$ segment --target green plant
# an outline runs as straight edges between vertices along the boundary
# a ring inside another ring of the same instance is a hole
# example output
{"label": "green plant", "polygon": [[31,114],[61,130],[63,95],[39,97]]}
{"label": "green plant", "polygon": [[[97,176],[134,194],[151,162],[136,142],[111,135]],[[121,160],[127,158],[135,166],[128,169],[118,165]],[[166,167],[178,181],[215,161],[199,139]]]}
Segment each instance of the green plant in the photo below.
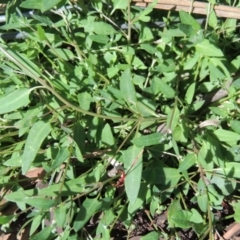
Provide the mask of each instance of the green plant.
{"label": "green plant", "polygon": [[[8,5],[8,22],[0,28],[4,31],[15,30],[23,32],[28,37],[19,41],[0,42],[1,58],[0,106],[1,122],[1,186],[5,192],[3,196],[7,201],[16,203],[20,213],[0,216],[1,227],[6,230],[13,221],[25,214],[26,220],[22,227],[29,225],[31,239],[84,239],[88,238],[109,239],[118,220],[126,227],[129,239],[134,229],[133,220],[140,210],[144,210],[152,224],[155,215],[167,210],[169,231],[162,229],[155,223],[151,232],[142,239],[157,239],[161,236],[177,235],[177,228],[192,228],[200,240],[207,236],[212,239],[218,223],[215,211],[223,209],[222,203],[230,198],[238,200],[239,156],[239,84],[238,71],[240,63],[238,55],[239,47],[235,40],[236,21],[227,20],[219,23],[212,16],[204,29],[192,16],[184,12],[164,18],[166,23],[164,29],[150,28],[151,16],[155,15],[153,8],[156,1],[146,9],[131,6],[128,0],[100,1],[96,0],[89,3],[79,0],[77,4],[65,1],[43,1],[26,0],[17,6],[13,3]],[[27,189],[25,185],[29,170],[43,168],[45,172],[43,181],[48,183],[48,187]],[[110,183],[119,181],[119,174],[109,177],[107,173],[113,160],[123,164],[126,171],[123,193]],[[29,18],[24,17],[21,12],[30,8],[39,10]],[[123,22],[128,22],[126,31],[120,27]],[[208,93],[221,89],[214,97]],[[90,219],[94,224],[94,228],[89,227]],[[100,218],[94,221],[93,216]],[[175,18],[179,23],[172,22]]]}

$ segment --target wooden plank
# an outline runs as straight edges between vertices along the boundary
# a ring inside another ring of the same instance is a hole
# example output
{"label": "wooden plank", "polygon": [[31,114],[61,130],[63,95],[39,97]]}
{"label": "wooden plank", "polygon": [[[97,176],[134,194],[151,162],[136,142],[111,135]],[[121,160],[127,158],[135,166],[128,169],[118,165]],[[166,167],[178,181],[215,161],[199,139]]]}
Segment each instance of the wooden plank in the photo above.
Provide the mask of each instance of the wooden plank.
{"label": "wooden plank", "polygon": [[[208,7],[211,6],[207,3],[197,1],[185,0],[158,0],[158,2],[155,8],[167,10],[178,11],[182,10],[187,12],[205,15],[209,14],[208,13]],[[222,5],[216,5],[213,7],[217,17],[240,19],[240,8]],[[153,2],[152,0],[132,0],[133,3],[137,6],[145,7],[149,4]]]}

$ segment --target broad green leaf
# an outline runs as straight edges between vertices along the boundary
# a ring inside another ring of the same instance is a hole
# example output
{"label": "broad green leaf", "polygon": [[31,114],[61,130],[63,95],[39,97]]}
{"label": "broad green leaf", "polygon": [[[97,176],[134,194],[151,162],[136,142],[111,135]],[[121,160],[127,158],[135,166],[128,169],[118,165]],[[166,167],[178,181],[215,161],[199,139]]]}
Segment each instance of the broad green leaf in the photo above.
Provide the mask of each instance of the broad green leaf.
{"label": "broad green leaf", "polygon": [[30,230],[30,237],[34,232],[35,234],[35,232],[40,225],[42,221],[43,217],[44,216],[40,214],[36,216],[33,218],[33,219]]}
{"label": "broad green leaf", "polygon": [[36,0],[28,0],[24,1],[20,6],[23,8],[32,9],[41,9],[42,7],[42,1]]}
{"label": "broad green leaf", "polygon": [[42,4],[41,11],[44,12],[48,11],[49,10],[55,6],[58,5],[58,7],[59,7],[63,6],[66,2],[66,0],[50,0],[52,1],[46,0],[42,0]]}
{"label": "broad green leaf", "polygon": [[128,5],[129,0],[114,0],[113,3],[113,9],[111,13],[111,16],[113,14],[116,9],[126,9]]}
{"label": "broad green leaf", "polygon": [[183,24],[191,25],[194,30],[198,30],[201,29],[201,26],[198,21],[197,22],[195,18],[194,18],[188,13],[184,11],[179,11],[179,13],[180,19]]}
{"label": "broad green leaf", "polygon": [[174,187],[178,182],[179,181],[181,176],[177,169],[173,168],[163,167],[154,167],[156,168],[152,168],[146,169],[143,173],[143,178],[148,182],[152,184],[160,184],[166,186],[166,188],[170,187]]}
{"label": "broad green leaf", "polygon": [[51,168],[52,170],[56,170],[61,164],[69,158],[70,154],[69,149],[68,151],[68,147],[61,147],[59,150],[57,155],[55,159],[53,160]]}
{"label": "broad green leaf", "polygon": [[65,61],[68,61],[73,59],[74,58],[74,54],[69,49],[59,48],[53,48],[55,49],[50,49],[49,52],[50,52],[57,57]]}
{"label": "broad green leaf", "polygon": [[198,52],[204,55],[205,56],[220,57],[224,56],[224,55],[220,48],[218,48],[207,39],[205,39],[200,43],[198,43],[195,47],[197,52]]}
{"label": "broad green leaf", "polygon": [[234,211],[234,219],[236,222],[240,222],[240,202],[238,201],[236,202],[232,202],[232,204]]}
{"label": "broad green leaf", "polygon": [[180,172],[186,171],[187,170],[195,164],[196,164],[197,160],[197,157],[195,153],[190,153],[186,155],[183,160],[180,164],[178,170]]}
{"label": "broad green leaf", "polygon": [[219,194],[223,195],[224,196],[230,195],[235,189],[236,187],[237,181],[233,179],[230,180],[217,175],[213,175],[213,177],[211,179],[211,184],[218,190]]}
{"label": "broad green leaf", "polygon": [[28,171],[38,152],[43,141],[48,135],[52,128],[50,123],[46,123],[42,121],[38,121],[40,122],[36,122],[31,129],[27,138],[22,157],[22,172],[24,175]]}
{"label": "broad green leaf", "polygon": [[85,30],[85,31],[89,32],[93,32],[99,35],[110,35],[116,33],[116,30],[112,27],[113,26],[105,22],[90,22],[88,23],[84,26]]}
{"label": "broad green leaf", "polygon": [[159,91],[167,98],[174,98],[175,94],[175,90],[170,86],[162,79],[155,77],[153,78],[157,78],[155,79],[158,90]]}
{"label": "broad green leaf", "polygon": [[171,217],[171,221],[172,221],[175,227],[186,228],[184,229],[191,227],[191,223],[190,220],[192,216],[192,213],[190,211],[182,210],[178,210],[174,212]]}
{"label": "broad green leaf", "polygon": [[203,221],[203,219],[201,215],[196,209],[193,208],[191,209],[192,215],[190,219],[191,222],[196,223],[202,223]]}
{"label": "broad green leaf", "polygon": [[126,170],[125,175],[126,173],[125,181],[124,181],[126,193],[130,203],[134,204],[138,196],[141,182],[142,170],[142,156],[143,148],[140,148],[134,145],[134,146],[129,147],[127,150],[123,151],[123,156],[124,166]]}
{"label": "broad green leaf", "polygon": [[106,124],[105,125],[102,131],[102,136],[101,140],[103,144],[109,146],[113,146],[115,142],[114,140],[114,136],[113,136],[111,128],[109,124],[108,123]]}
{"label": "broad green leaf", "polygon": [[45,227],[39,232],[35,235],[31,237],[31,240],[38,240],[49,239],[50,236],[54,227],[55,226],[50,225],[52,226],[47,226]]}
{"label": "broad green leaf", "polygon": [[196,84],[195,82],[191,84],[187,90],[185,97],[186,102],[189,104],[191,104],[195,93]]}
{"label": "broad green leaf", "polygon": [[77,232],[83,228],[84,226],[95,213],[101,209],[102,203],[97,200],[99,199],[95,198],[94,199],[86,198],[80,208],[80,210],[77,215],[74,221],[73,226],[74,230]]}
{"label": "broad green leaf", "polygon": [[176,212],[181,210],[182,209],[180,203],[181,202],[177,199],[174,199],[170,205],[168,209],[167,214],[169,226],[171,228],[175,227],[174,226],[174,220],[173,222],[172,217]]}
{"label": "broad green leaf", "polygon": [[86,91],[85,91],[81,93],[80,93],[77,95],[79,104],[81,108],[88,111],[90,108],[91,101],[92,99],[90,94]]}
{"label": "broad green leaf", "polygon": [[29,104],[30,100],[29,99],[30,91],[31,93],[32,89],[26,89],[22,88],[24,89],[18,89],[11,93],[7,95],[0,98],[0,114],[7,113],[16,110]]}
{"label": "broad green leaf", "polygon": [[240,134],[230,131],[222,129],[216,129],[218,130],[214,131],[214,134],[220,141],[225,142],[239,141],[240,139]]}
{"label": "broad green leaf", "polygon": [[12,219],[16,217],[15,215],[10,215],[4,216],[6,215],[0,215],[0,224],[3,225],[8,223],[11,222]]}
{"label": "broad green leaf", "polygon": [[66,205],[68,204],[60,204],[59,206],[54,209],[54,217],[56,221],[57,225],[58,226],[63,228],[65,226],[67,217],[67,213],[69,206]]}
{"label": "broad green leaf", "polygon": [[159,117],[155,111],[151,108],[142,102],[141,101],[137,101],[136,105],[137,111],[141,116],[148,117],[152,116],[157,117]]}
{"label": "broad green leaf", "polygon": [[218,173],[228,177],[240,178],[240,163],[236,162],[225,162],[225,167],[223,168],[218,168],[216,169],[216,173]]}
{"label": "broad green leaf", "polygon": [[143,136],[142,136],[138,138],[133,139],[132,141],[136,146],[141,147],[149,146],[159,144],[161,141],[163,135],[160,133],[154,133],[150,134],[147,135]]}
{"label": "broad green leaf", "polygon": [[240,134],[240,130],[239,125],[240,127],[240,121],[236,120],[231,120],[230,123],[231,128],[237,133]]}
{"label": "broad green leaf", "polygon": [[125,100],[127,102],[130,104],[136,104],[137,99],[136,98],[136,94],[135,89],[132,78],[131,73],[132,72],[128,69],[122,73],[120,80],[120,89],[122,96]]}
{"label": "broad green leaf", "polygon": [[209,26],[213,27],[211,28],[216,28],[218,23],[218,19],[214,10],[212,10],[209,15],[209,21],[208,22]]}

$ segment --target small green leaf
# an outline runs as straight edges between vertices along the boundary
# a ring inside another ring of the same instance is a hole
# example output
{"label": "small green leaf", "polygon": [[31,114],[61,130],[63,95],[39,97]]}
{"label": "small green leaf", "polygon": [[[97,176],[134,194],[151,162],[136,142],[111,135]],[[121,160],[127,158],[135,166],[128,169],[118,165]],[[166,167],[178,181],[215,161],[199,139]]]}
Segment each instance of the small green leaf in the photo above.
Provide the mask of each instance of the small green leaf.
{"label": "small green leaf", "polygon": [[202,217],[198,211],[195,209],[193,208],[191,209],[192,215],[190,219],[191,222],[196,223],[202,223],[203,222],[203,218]]}
{"label": "small green leaf", "polygon": [[191,84],[187,90],[185,97],[186,102],[189,104],[191,104],[195,93],[196,84],[195,82]]}
{"label": "small green leaf", "polygon": [[175,93],[174,89],[170,86],[162,79],[160,79],[156,77],[153,78],[156,78],[155,82],[157,86],[158,90],[159,91],[167,98],[174,98],[175,94]]}
{"label": "small green leaf", "polygon": [[133,139],[132,141],[135,145],[139,147],[143,147],[147,146],[156,145],[160,143],[163,135],[160,133],[152,133],[154,134],[150,134],[148,135],[142,136],[138,138]]}
{"label": "small green leaf", "polygon": [[77,232],[83,228],[84,226],[93,215],[100,209],[102,204],[98,200],[97,198],[92,199],[86,198],[88,199],[85,199],[81,206],[80,210],[77,215],[73,225],[74,230]]}
{"label": "small green leaf", "polygon": [[128,2],[130,1],[126,0],[114,0],[113,2],[113,6],[114,6],[112,11],[111,14],[112,15],[115,11],[117,9],[126,9],[128,5]]}
{"label": "small green leaf", "polygon": [[192,213],[189,211],[183,210],[180,210],[176,211],[172,214],[171,219],[175,227],[186,228],[184,229],[191,227],[191,223],[190,220],[192,216]]}
{"label": "small green leaf", "polygon": [[209,15],[209,21],[208,22],[209,26],[213,27],[211,28],[216,28],[218,23],[218,19],[214,10],[212,10]]}
{"label": "small green leaf", "polygon": [[30,91],[31,93],[32,89],[26,89],[22,88],[24,89],[18,89],[11,93],[7,95],[0,98],[0,114],[7,113],[16,110],[29,104],[30,100],[29,99]]}
{"label": "small green leaf", "polygon": [[15,215],[10,215],[4,216],[6,215],[0,215],[0,224],[3,225],[8,223],[11,222],[12,219],[16,217]]}
{"label": "small green leaf", "polygon": [[183,10],[179,11],[179,13],[180,19],[183,24],[191,25],[193,29],[197,31],[197,30],[201,29],[201,26],[198,21],[195,21],[197,20],[193,18],[190,14],[185,11],[181,11]]}
{"label": "small green leaf", "polygon": [[219,130],[214,131],[214,134],[220,141],[225,142],[239,141],[240,139],[240,134],[230,131],[222,129],[217,129]]}
{"label": "small green leaf", "polygon": [[218,173],[228,177],[231,177],[240,178],[240,163],[236,162],[225,162],[225,166],[224,168],[220,168],[216,169],[216,173]]}
{"label": "small green leaf", "polygon": [[59,167],[62,163],[68,159],[70,155],[70,153],[68,149],[68,147],[61,147],[58,152],[57,156],[56,157],[52,163],[51,169],[54,170]]}
{"label": "small green leaf", "polygon": [[110,35],[116,33],[116,30],[112,27],[113,26],[105,22],[90,22],[88,23],[84,26],[85,30],[85,31],[89,32],[93,32],[99,35]]}
{"label": "small green leaf", "polygon": [[220,48],[218,48],[207,39],[204,39],[202,42],[197,44],[196,47],[196,51],[204,55],[205,56],[220,57],[224,56],[224,55]]}
{"label": "small green leaf", "polygon": [[51,127],[50,123],[46,123],[42,121],[38,121],[40,122],[36,122],[31,129],[27,138],[22,157],[22,173],[25,174],[29,169],[36,156],[43,141],[48,135],[52,128]]}
{"label": "small green leaf", "polygon": [[53,48],[55,49],[50,49],[49,52],[50,52],[57,57],[63,60],[68,61],[74,58],[74,54],[69,49],[59,48]]}
{"label": "small green leaf", "polygon": [[142,170],[142,156],[143,148],[141,148],[134,146],[130,146],[127,150],[123,151],[123,156],[124,166],[126,170],[126,175],[124,183],[125,185],[126,193],[131,204],[134,204],[138,196],[139,191],[141,182]]}
{"label": "small green leaf", "polygon": [[235,120],[231,120],[230,123],[231,128],[237,133],[240,134],[240,130],[239,125],[240,127],[240,121]]}
{"label": "small green leaf", "polygon": [[91,101],[92,99],[90,94],[86,91],[85,91],[81,93],[80,93],[76,96],[78,96],[78,101],[81,108],[88,111],[90,108]]}
{"label": "small green leaf", "polygon": [[182,172],[187,170],[195,164],[196,164],[197,160],[197,157],[195,153],[190,153],[186,155],[183,160],[180,164],[179,168],[177,169],[181,172]]}
{"label": "small green leaf", "polygon": [[136,97],[135,87],[134,86],[131,74],[131,71],[128,69],[123,72],[121,77],[120,80],[120,90],[122,94],[122,96],[125,100],[126,101],[130,104],[135,104],[137,100]]}
{"label": "small green leaf", "polygon": [[66,2],[66,0],[54,0],[48,1],[50,0],[42,0],[42,4],[41,11],[44,12],[48,11],[49,10],[57,5],[59,6],[57,7],[59,7],[63,6]]}
{"label": "small green leaf", "polygon": [[24,1],[20,6],[23,8],[32,9],[41,9],[42,7],[42,1],[36,0],[28,0]]}
{"label": "small green leaf", "polygon": [[53,228],[53,226],[46,226],[48,227],[44,227],[43,230],[42,230],[35,235],[31,237],[31,240],[36,240],[49,239],[50,236]]}
{"label": "small green leaf", "polygon": [[115,142],[114,139],[111,129],[110,125],[108,123],[106,124],[105,125],[102,131],[102,139],[101,139],[103,144],[109,146],[113,146]]}

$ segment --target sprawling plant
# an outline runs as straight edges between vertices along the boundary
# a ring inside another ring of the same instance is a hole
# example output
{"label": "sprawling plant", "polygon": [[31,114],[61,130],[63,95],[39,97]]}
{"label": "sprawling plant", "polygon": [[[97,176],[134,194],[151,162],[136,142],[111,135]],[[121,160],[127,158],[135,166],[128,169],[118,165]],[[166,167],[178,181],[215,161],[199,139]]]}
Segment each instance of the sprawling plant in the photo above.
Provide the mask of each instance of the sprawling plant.
{"label": "sprawling plant", "polygon": [[[238,74],[240,62],[236,31],[237,21],[230,19],[218,21],[213,11],[205,24],[198,21],[188,13],[181,11],[175,15],[153,10],[156,1],[144,9],[132,6],[128,0],[82,1],[71,2],[65,1],[26,0],[21,2],[9,2],[6,12],[6,22],[0,28],[6,35],[13,31],[21,35],[20,39],[2,40],[0,44],[1,69],[0,92],[1,169],[2,207],[3,214],[0,218],[2,229],[8,229],[13,222],[23,218],[22,230],[28,226],[31,239],[110,239],[116,223],[121,223],[130,237],[135,227],[134,220],[139,211],[145,211],[154,230],[146,235],[147,239],[157,239],[162,236],[166,238],[176,234],[179,228],[191,228],[199,239],[212,236],[218,229],[219,218],[216,213],[223,210],[226,205],[234,209],[232,217],[239,222],[238,181],[240,174],[239,142],[240,138],[239,99],[240,80]],[[167,213],[168,230],[160,229],[155,220],[163,212]],[[12,202],[17,205],[18,213],[4,214],[4,207],[11,206]],[[158,21],[162,21],[163,28],[159,27]]]}

